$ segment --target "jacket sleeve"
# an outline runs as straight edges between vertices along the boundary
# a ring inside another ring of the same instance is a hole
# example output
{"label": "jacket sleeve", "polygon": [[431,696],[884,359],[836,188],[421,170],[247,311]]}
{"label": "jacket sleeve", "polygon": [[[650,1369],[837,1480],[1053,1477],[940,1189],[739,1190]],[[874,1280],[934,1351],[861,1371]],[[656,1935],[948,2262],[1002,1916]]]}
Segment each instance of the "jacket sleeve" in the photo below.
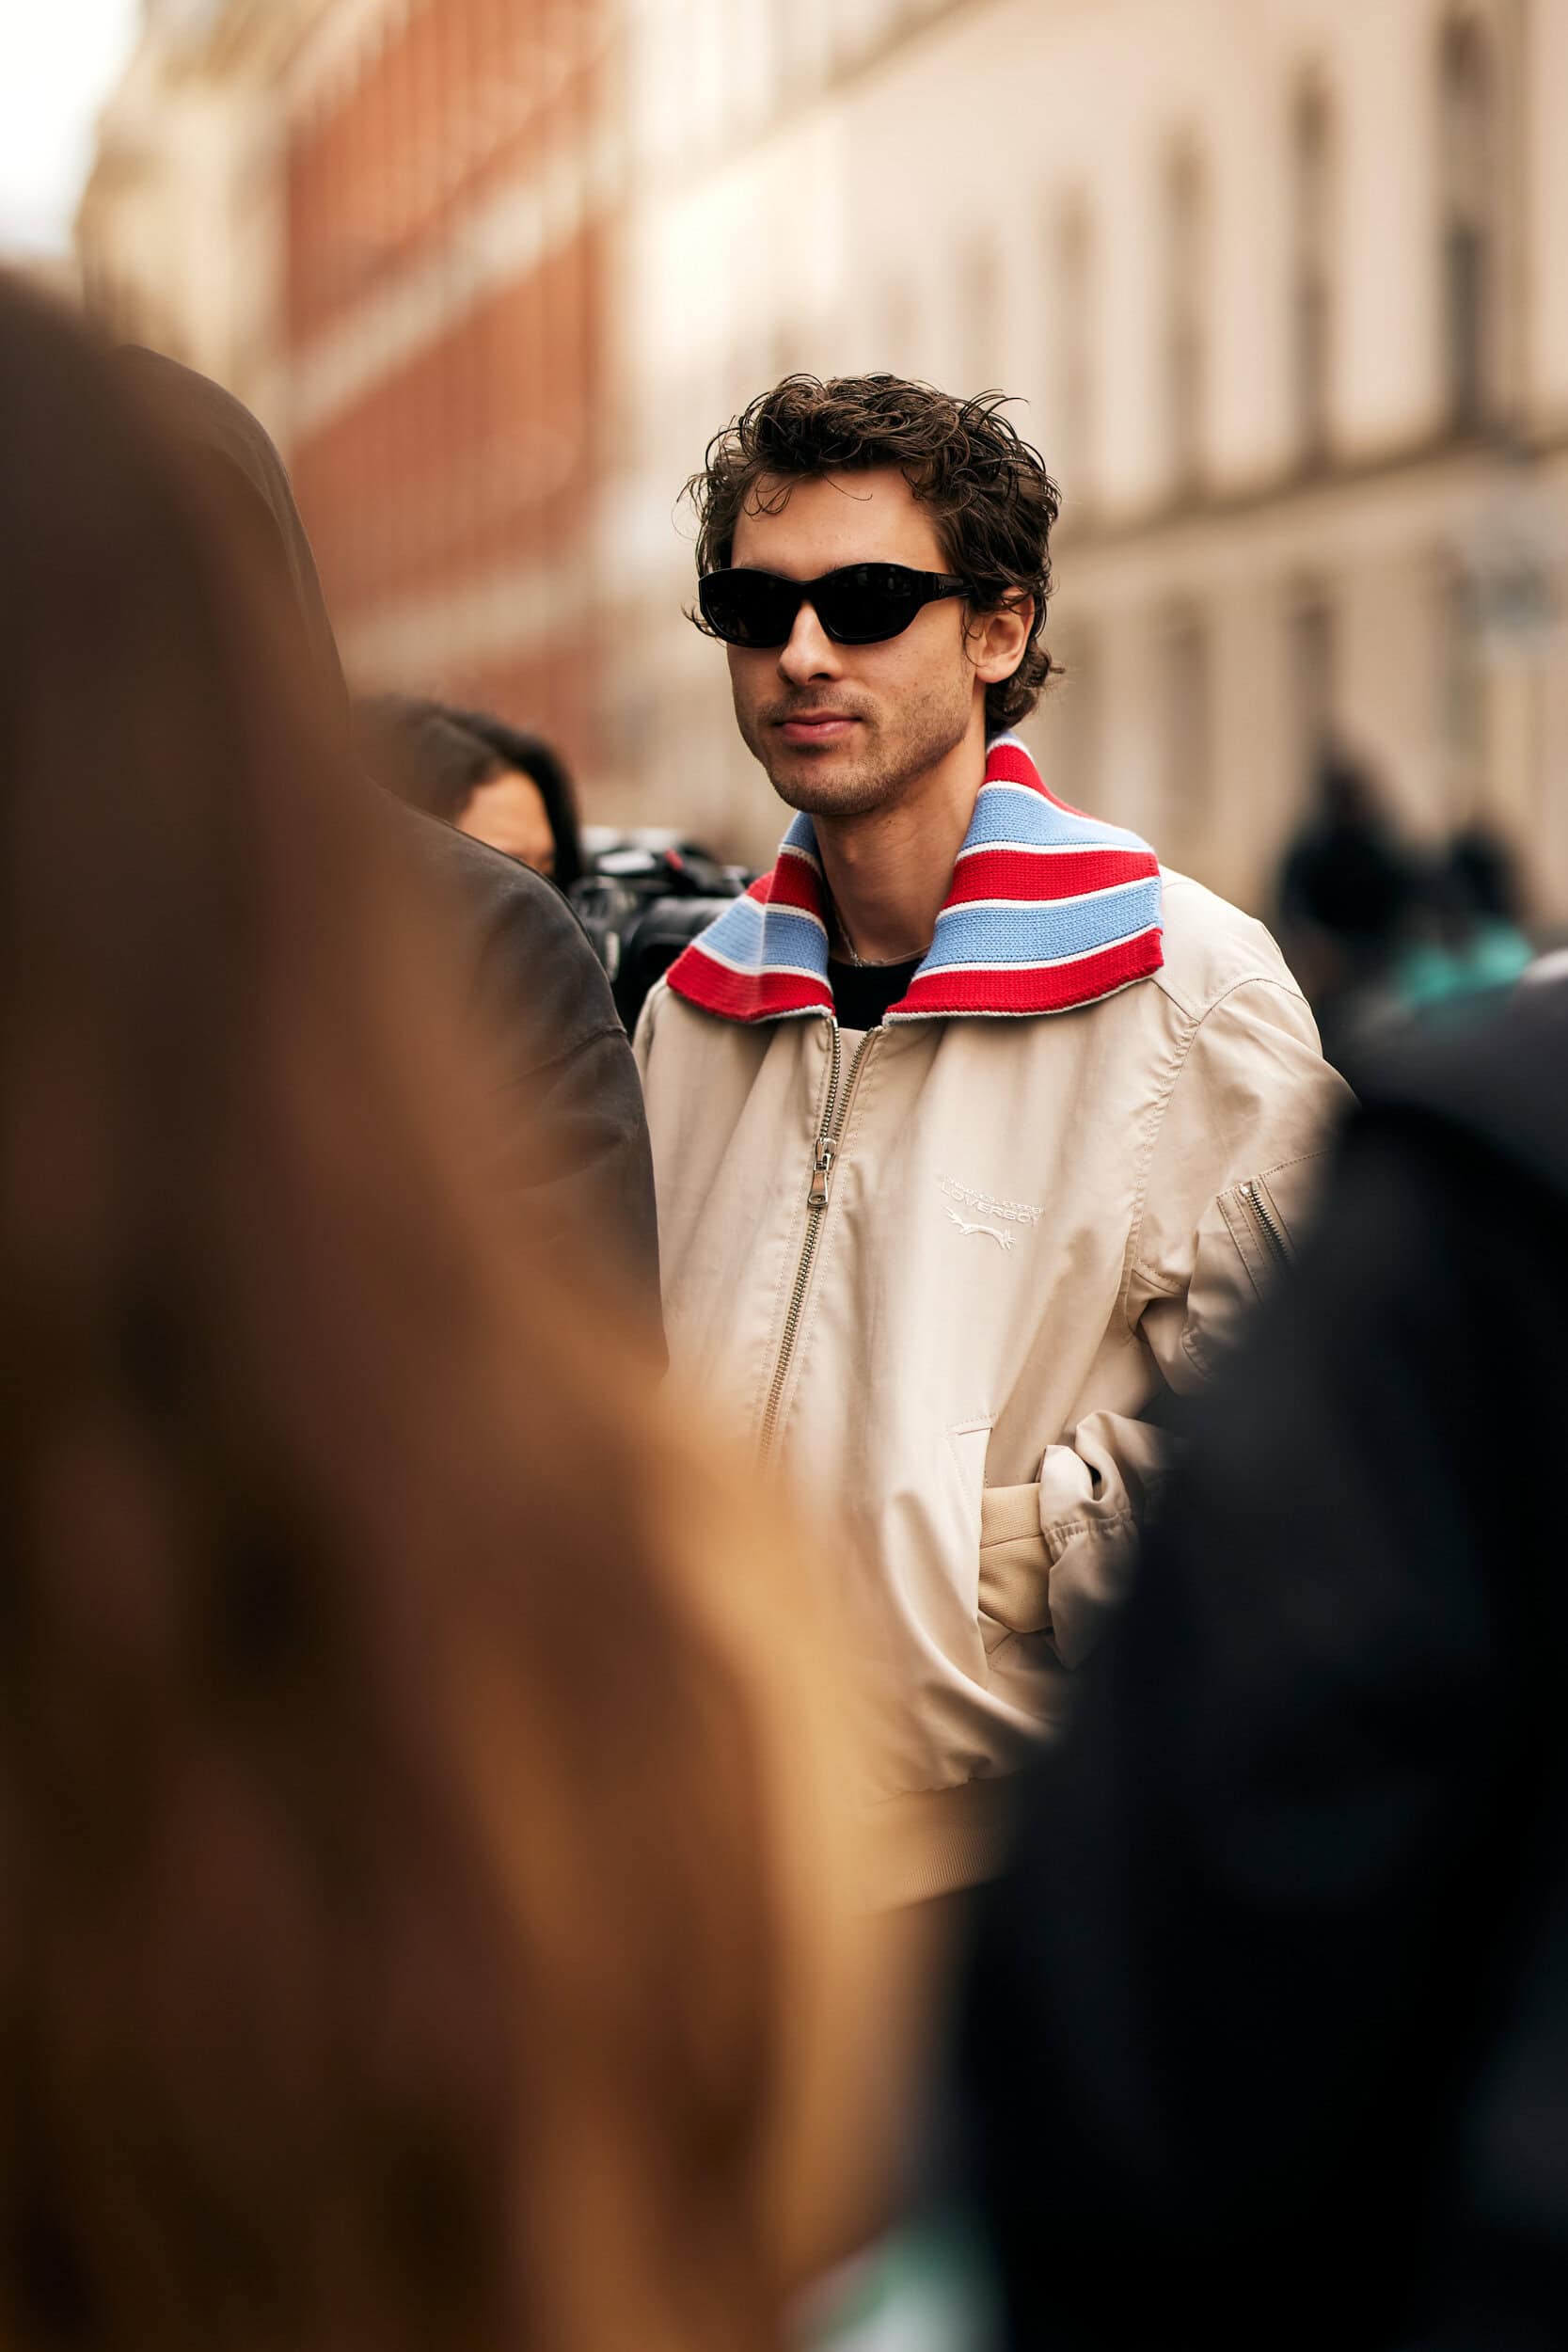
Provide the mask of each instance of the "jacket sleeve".
{"label": "jacket sleeve", "polygon": [[530,1238],[546,1250],[567,1251],[574,1264],[605,1282],[663,1351],[657,1232],[651,1149],[639,1075],[603,970],[568,904],[546,883],[502,859],[503,874],[462,872],[477,942],[476,990],[497,1048],[498,1083],[507,1103],[508,1180],[527,1216]]}
{"label": "jacket sleeve", "polygon": [[591,1250],[630,1285],[636,1317],[652,1330],[660,1321],[657,1231],[650,1149],[640,1085],[629,1041],[617,1023],[583,1039],[559,1057],[520,1074],[515,1083],[536,1125],[537,1143],[524,1147],[516,1172],[537,1239]]}
{"label": "jacket sleeve", "polygon": [[[1334,1132],[1351,1101],[1348,1088],[1323,1058],[1309,1010],[1292,985],[1257,978],[1240,984],[1192,1022],[1179,1047],[1154,1132],[1125,1278],[1125,1314],[1130,1331],[1151,1356],[1167,1391],[1193,1391],[1236,1335],[1249,1309],[1291,1260]],[[1064,1664],[1078,1665],[1099,1640],[1107,1609],[1121,1595],[1125,1541],[1158,1493],[1168,1465],[1169,1440],[1159,1404],[1148,1417],[1097,1411],[1077,1423],[1069,1441],[1047,1447],[1039,1475],[1038,1525],[1046,1558],[1047,1629]]]}
{"label": "jacket sleeve", "polygon": [[640,1085],[646,1088],[659,1005],[665,993],[663,980],[657,982],[644,1000],[637,1020],[633,1041],[633,1056]]}

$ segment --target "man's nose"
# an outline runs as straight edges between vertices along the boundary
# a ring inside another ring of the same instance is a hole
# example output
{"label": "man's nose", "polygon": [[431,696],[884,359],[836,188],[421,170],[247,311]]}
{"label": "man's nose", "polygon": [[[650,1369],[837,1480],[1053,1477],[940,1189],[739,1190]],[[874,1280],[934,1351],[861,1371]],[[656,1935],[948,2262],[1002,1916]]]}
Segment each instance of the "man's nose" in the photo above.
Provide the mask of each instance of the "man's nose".
{"label": "man's nose", "polygon": [[839,650],[823,628],[810,601],[802,601],[798,611],[790,636],[779,656],[778,667],[781,676],[793,685],[802,685],[816,678],[839,675]]}

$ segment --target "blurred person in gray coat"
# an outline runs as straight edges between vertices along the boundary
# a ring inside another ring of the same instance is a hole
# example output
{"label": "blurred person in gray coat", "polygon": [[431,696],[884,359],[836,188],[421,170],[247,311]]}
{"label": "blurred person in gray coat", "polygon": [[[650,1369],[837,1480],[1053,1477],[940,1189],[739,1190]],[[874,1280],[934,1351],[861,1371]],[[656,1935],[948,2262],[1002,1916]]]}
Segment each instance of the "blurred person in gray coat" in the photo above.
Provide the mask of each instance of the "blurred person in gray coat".
{"label": "blurred person in gray coat", "polygon": [[[570,909],[545,880],[483,844],[376,794],[368,806],[418,832],[425,858],[441,878],[470,940],[476,1014],[489,1021],[498,1043],[497,1084],[517,1099],[504,1181],[515,1190],[532,1242],[568,1254],[576,1268],[626,1301],[662,1351],[657,1224],[649,1139],[636,1069],[603,972]],[[151,351],[127,349],[117,361],[206,481],[256,561],[280,582],[297,625],[296,657],[313,677],[319,700],[349,746],[353,723],[340,660],[311,550],[281,458],[259,422],[232,395],[206,378]]]}

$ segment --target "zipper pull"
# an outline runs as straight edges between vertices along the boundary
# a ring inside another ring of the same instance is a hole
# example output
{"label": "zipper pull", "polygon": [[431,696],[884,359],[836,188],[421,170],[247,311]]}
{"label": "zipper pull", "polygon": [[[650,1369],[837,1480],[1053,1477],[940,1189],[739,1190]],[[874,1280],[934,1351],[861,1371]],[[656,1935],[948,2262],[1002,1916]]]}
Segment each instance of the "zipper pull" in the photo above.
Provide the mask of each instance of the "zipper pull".
{"label": "zipper pull", "polygon": [[814,1209],[823,1209],[828,1203],[832,1173],[836,1154],[834,1145],[829,1137],[823,1136],[818,1138],[807,1204]]}

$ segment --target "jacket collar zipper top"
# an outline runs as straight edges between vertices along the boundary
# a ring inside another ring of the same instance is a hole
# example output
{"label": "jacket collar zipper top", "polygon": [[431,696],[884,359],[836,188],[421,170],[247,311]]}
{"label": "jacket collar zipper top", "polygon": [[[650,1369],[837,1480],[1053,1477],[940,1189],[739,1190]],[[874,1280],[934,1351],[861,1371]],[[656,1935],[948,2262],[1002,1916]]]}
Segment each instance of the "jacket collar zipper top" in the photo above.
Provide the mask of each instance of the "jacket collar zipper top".
{"label": "jacket collar zipper top", "polygon": [[784,1384],[792,1358],[822,1222],[830,1202],[832,1177],[860,1074],[878,1032],[869,1032],[862,1038],[852,1058],[841,1105],[839,1096],[842,1053],[841,1030],[835,1018],[830,1022],[830,1062],[827,1090],[814,1152],[807,1200],[807,1223],[777,1360],[765,1408],[759,1438],[759,1452],[765,1459],[772,1450]]}
{"label": "jacket collar zipper top", "polygon": [[[886,1024],[955,1017],[1031,1017],[1080,1009],[1146,978],[1163,964],[1160,866],[1154,853],[1137,835],[1075,811],[1046,789],[1022,742],[1004,735],[989,745],[985,776],[929,948]],[[875,1030],[857,1048],[840,1101],[841,1042],[830,982],[827,892],[812,820],[800,813],[786,834],[774,866],[681,954],[667,975],[670,989],[709,1015],[747,1025],[791,1017],[826,1014],[831,1029],[829,1079],[810,1171],[806,1229],[759,1438],[764,1455],[771,1450],[847,1118]]]}

